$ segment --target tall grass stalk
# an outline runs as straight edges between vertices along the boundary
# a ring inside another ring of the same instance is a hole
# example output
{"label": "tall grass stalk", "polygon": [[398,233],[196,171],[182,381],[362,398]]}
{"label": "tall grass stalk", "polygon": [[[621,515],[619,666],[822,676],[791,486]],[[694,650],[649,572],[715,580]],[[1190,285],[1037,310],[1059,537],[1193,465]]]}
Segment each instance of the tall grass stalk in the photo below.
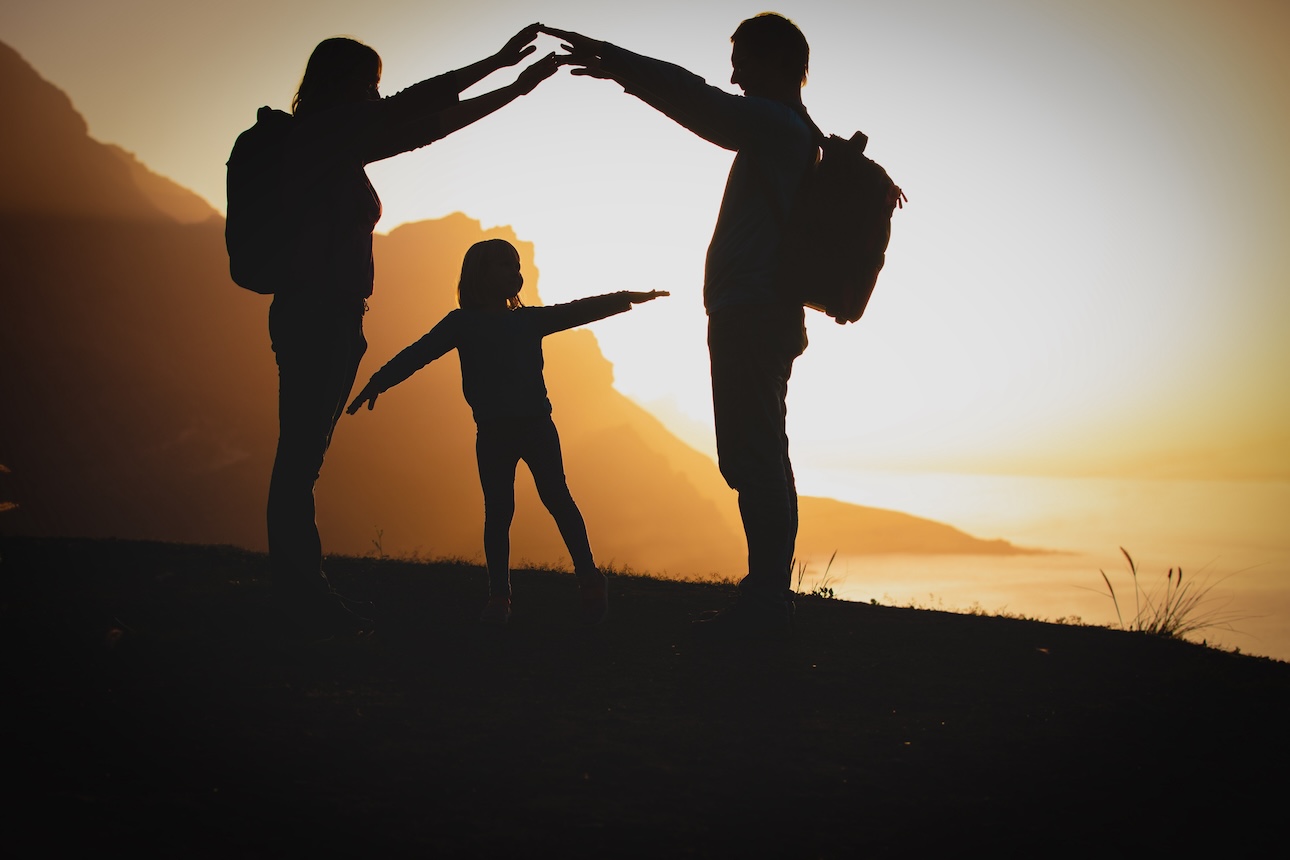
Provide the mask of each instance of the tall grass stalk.
{"label": "tall grass stalk", "polygon": [[1217,600],[1209,594],[1216,583],[1190,578],[1185,582],[1182,567],[1168,569],[1163,583],[1153,587],[1142,584],[1136,563],[1128,551],[1119,547],[1127,562],[1133,585],[1134,615],[1126,621],[1120,602],[1110,578],[1104,570],[1099,570],[1116,611],[1118,624],[1121,629],[1143,632],[1168,638],[1183,638],[1192,633],[1207,629],[1218,629],[1233,631],[1232,623],[1245,617],[1221,608],[1205,608]]}
{"label": "tall grass stalk", "polygon": [[[835,549],[829,560],[823,573],[809,594],[825,598],[832,598],[836,596],[831,585],[830,569],[838,553]],[[800,562],[794,559],[793,566],[796,573],[796,585],[794,591],[799,594],[808,594],[803,589],[807,568],[806,562]]]}

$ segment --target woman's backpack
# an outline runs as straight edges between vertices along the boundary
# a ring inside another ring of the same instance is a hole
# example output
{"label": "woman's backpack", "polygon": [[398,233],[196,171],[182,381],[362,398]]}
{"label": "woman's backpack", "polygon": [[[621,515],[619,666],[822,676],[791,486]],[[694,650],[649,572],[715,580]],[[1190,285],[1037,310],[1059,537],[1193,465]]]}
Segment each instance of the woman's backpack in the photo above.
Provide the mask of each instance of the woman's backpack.
{"label": "woman's backpack", "polygon": [[240,134],[235,143],[227,163],[227,205],[225,239],[230,262],[230,275],[236,284],[257,293],[270,295],[290,274],[290,261],[298,219],[293,217],[291,200],[287,190],[287,140],[293,126],[293,116],[266,106],[259,109],[255,125]]}

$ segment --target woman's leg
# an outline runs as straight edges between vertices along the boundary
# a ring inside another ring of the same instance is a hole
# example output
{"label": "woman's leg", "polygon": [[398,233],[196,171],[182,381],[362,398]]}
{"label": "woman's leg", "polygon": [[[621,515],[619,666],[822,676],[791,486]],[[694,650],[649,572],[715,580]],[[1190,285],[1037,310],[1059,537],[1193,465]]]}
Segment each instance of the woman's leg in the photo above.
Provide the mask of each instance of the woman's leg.
{"label": "woman's leg", "polygon": [[490,597],[509,597],[511,593],[509,573],[509,531],[514,515],[514,480],[519,454],[515,441],[514,428],[507,423],[489,423],[478,426],[476,450],[478,467],[485,508],[484,539],[485,558],[488,571]]}
{"label": "woman's leg", "polygon": [[276,299],[270,310],[270,334],[279,370],[279,438],[269,489],[267,520],[270,559],[275,592],[289,601],[292,595],[326,592],[327,580],[321,569],[322,547],[315,520],[314,488],[334,429],[351,390],[366,343],[362,333],[362,308],[353,309],[326,308]]}
{"label": "woman's leg", "polygon": [[568,488],[564,471],[559,436],[553,421],[548,416],[529,422],[521,455],[530,469],[541,500],[554,519],[569,552],[575,571],[580,578],[599,577],[590,548],[584,520]]}

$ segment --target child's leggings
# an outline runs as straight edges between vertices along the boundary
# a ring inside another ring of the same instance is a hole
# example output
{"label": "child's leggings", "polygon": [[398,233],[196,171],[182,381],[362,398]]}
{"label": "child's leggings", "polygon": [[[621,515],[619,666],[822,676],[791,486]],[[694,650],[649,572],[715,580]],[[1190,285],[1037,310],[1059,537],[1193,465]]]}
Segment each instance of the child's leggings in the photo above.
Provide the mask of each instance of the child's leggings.
{"label": "child's leggings", "polygon": [[575,572],[581,577],[595,574],[596,570],[583,518],[567,487],[558,432],[549,414],[535,417],[493,419],[478,423],[476,452],[485,508],[484,544],[489,580],[489,596],[510,596],[509,531],[514,512],[514,482],[517,463],[522,460],[528,465],[541,500],[554,519],[571,557]]}

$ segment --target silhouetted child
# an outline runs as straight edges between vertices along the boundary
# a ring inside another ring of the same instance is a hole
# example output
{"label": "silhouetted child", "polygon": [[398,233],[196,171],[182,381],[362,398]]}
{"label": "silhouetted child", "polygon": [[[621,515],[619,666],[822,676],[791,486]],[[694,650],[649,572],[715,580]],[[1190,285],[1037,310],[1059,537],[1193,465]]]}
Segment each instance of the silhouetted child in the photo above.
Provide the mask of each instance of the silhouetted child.
{"label": "silhouetted child", "polygon": [[518,296],[523,283],[518,252],[506,240],[492,239],[474,244],[465,255],[458,287],[458,309],[451,312],[422,338],[402,351],[377,372],[347,408],[352,415],[366,402],[370,411],[379,395],[454,348],[458,350],[465,396],[477,424],[476,452],[485,506],[484,546],[489,580],[489,599],[480,620],[505,625],[512,611],[509,569],[509,531],[514,512],[514,479],[518,460],[526,461],[542,501],[555,520],[572,559],[580,587],[583,621],[598,625],[608,615],[607,580],[594,563],[583,518],[566,484],[559,440],[543,376],[542,340],[545,336],[629,310],[632,305],[669,295],[665,292],[619,292],[546,307],[523,307]]}

